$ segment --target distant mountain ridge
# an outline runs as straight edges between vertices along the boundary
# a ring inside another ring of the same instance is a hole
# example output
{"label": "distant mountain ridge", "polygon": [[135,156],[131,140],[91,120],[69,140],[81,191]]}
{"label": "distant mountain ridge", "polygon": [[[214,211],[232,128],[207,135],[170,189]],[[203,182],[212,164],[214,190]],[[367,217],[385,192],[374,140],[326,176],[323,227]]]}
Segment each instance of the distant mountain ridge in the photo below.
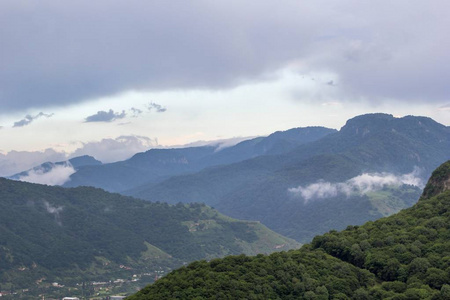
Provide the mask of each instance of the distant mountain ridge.
{"label": "distant mountain ridge", "polygon": [[159,182],[172,176],[196,172],[208,167],[232,163],[262,155],[283,153],[292,149],[299,145],[320,139],[336,130],[320,127],[308,127],[306,128],[297,128],[286,131],[277,132],[266,137],[257,138],[241,142],[236,145],[218,151],[216,146],[209,146],[167,149],[152,149],[143,153],[139,153],[124,161],[96,166],[88,166],[81,168],[75,173],[71,175],[70,180],[64,184],[65,187],[86,186],[92,186],[99,187],[111,192],[123,192],[145,184],[151,184]]}
{"label": "distant mountain ridge", "polygon": [[[398,119],[386,114],[371,114],[356,117],[348,121],[339,132],[332,133],[318,140],[298,146],[289,152],[276,155],[261,156],[232,164],[205,169],[195,174],[176,176],[152,185],[142,186],[127,193],[148,200],[157,199],[171,203],[184,202],[202,202],[215,207],[226,214],[239,218],[258,220],[272,229],[303,242],[307,242],[316,234],[322,233],[332,228],[343,229],[347,223],[360,224],[386,215],[379,208],[385,206],[383,210],[392,213],[412,205],[411,199],[417,199],[420,194],[420,187],[404,186],[399,189],[389,190],[387,183],[377,194],[358,194],[344,195],[336,189],[358,179],[363,175],[367,178],[377,180],[387,176],[394,178],[415,177],[416,181],[424,180],[439,163],[450,158],[450,128],[436,122],[429,118],[409,116]],[[321,182],[336,190],[334,195],[305,204],[305,200],[288,191],[297,188],[307,188]]]}
{"label": "distant mountain ridge", "polygon": [[54,162],[56,163],[50,162],[46,162],[29,170],[18,173],[6,178],[14,180],[20,180],[20,179],[28,176],[32,173],[38,173],[43,174],[51,172],[54,168],[58,166],[63,167],[73,167],[74,171],[86,166],[90,166],[101,165],[102,163],[91,156],[86,155],[82,156],[76,157],[70,159],[66,161]]}

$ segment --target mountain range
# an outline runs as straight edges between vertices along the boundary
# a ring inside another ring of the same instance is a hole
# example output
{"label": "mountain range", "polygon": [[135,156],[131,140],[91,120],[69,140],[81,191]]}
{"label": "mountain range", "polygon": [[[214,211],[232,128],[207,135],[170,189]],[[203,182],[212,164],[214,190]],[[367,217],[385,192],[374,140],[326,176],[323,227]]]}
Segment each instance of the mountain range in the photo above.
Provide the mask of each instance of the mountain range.
{"label": "mountain range", "polygon": [[[408,281],[412,256],[400,257],[387,267],[388,255],[372,261],[378,252],[368,251],[386,243],[371,238],[358,246],[353,247],[364,234],[357,225],[388,216],[415,204],[430,173],[443,161],[450,159],[450,128],[428,118],[410,116],[398,118],[385,114],[370,114],[352,118],[338,131],[321,127],[296,128],[244,141],[227,148],[208,146],[166,149],[152,149],[120,162],[105,164],[87,156],[72,159],[66,162],[46,163],[10,177],[17,180],[32,179],[54,175],[56,170],[71,179],[58,188],[0,178],[0,291],[26,288],[33,296],[44,290],[49,291],[52,281],[62,282],[71,287],[80,282],[127,277],[138,274],[155,274],[156,270],[166,272],[189,261],[242,253],[249,255],[290,249],[311,242],[293,257],[283,254],[260,256],[253,260],[243,256],[215,261],[221,270],[231,270],[228,264],[253,264],[257,270],[260,263],[277,274],[255,274],[259,276],[275,276],[278,287],[251,281],[259,289],[255,293],[277,298],[281,289],[286,289],[286,282],[278,283],[279,264],[292,267],[292,260],[307,266],[306,279],[297,282],[295,297],[306,291],[318,295],[332,294],[341,299],[352,293],[375,293],[372,289],[379,289],[378,281],[401,280],[400,289],[411,289]],[[436,171],[426,187],[418,204],[414,206],[425,210],[448,190],[447,171],[448,163]],[[333,270],[347,270],[337,274],[344,280],[335,286],[335,278],[323,280],[313,271],[324,267],[328,276],[334,276],[328,268],[330,263]],[[418,286],[428,291],[435,288],[421,274]],[[200,261],[189,269],[202,271],[212,265]],[[341,233],[334,231],[321,237],[313,237],[331,230],[342,230],[350,224],[354,226]],[[421,258],[419,250],[406,245],[406,250]],[[410,225],[426,227],[425,221],[412,221]],[[434,219],[433,214],[439,213],[434,210],[424,215]],[[420,229],[407,227],[420,237]],[[296,267],[296,278],[303,276],[300,269]],[[391,292],[391,287],[384,283],[381,288]],[[374,231],[369,222],[363,227]],[[434,268],[438,264],[426,257]],[[421,252],[426,248],[414,243]],[[235,283],[237,293],[242,287]],[[419,242],[429,243],[424,237]],[[437,209],[443,205],[436,201]],[[425,238],[431,233],[425,230]]]}
{"label": "mountain range", "polygon": [[450,160],[434,171],[418,203],[392,216],[358,226],[348,226],[343,232],[331,231],[324,235],[315,237],[311,244],[304,245],[301,249],[278,253],[248,257],[244,255],[227,257],[210,261],[198,261],[172,272],[152,285],[148,286],[136,294],[127,298],[131,300],[158,299],[330,299],[432,299],[440,300],[450,299]]}
{"label": "mountain range", "polygon": [[127,160],[109,164],[90,164],[78,167],[63,186],[70,187],[84,185],[93,186],[147,200],[171,203],[204,203],[231,217],[259,221],[273,230],[303,243],[309,242],[316,235],[332,229],[343,229],[348,223],[357,224],[387,216],[412,205],[419,195],[426,179],[441,162],[450,158],[450,128],[425,117],[406,116],[400,119],[387,114],[368,114],[352,118],[338,131],[321,127],[296,128],[271,134],[267,137],[254,138],[223,149],[213,146],[194,147],[171,149],[154,149],[138,154]]}
{"label": "mountain range", "polygon": [[336,130],[321,127],[309,127],[305,128],[297,128],[282,132],[276,132],[266,137],[256,138],[242,142],[234,146],[218,150],[218,146],[211,146],[165,149],[152,149],[146,152],[139,153],[127,160],[108,164],[84,166],[70,176],[70,180],[63,185],[67,187],[73,187],[86,185],[98,187],[113,192],[121,192],[144,185],[151,185],[176,175],[193,173],[208,167],[233,163],[262,155],[277,154],[286,152],[302,144],[317,140]]}
{"label": "mountain range", "polygon": [[431,172],[435,168],[443,161],[450,159],[450,128],[436,122],[429,118],[409,116],[398,118],[385,114],[370,114],[352,118],[337,132],[331,133],[318,140],[305,143],[287,152],[274,155],[264,155],[231,164],[207,168],[196,173],[171,177],[161,182],[145,185],[125,192],[125,194],[144,199],[164,201],[169,203],[186,202],[203,202],[230,216],[243,219],[258,220],[270,228],[303,243],[310,241],[314,236],[332,229],[343,229],[348,223],[359,224],[391,214],[410,206],[419,195],[424,182]]}

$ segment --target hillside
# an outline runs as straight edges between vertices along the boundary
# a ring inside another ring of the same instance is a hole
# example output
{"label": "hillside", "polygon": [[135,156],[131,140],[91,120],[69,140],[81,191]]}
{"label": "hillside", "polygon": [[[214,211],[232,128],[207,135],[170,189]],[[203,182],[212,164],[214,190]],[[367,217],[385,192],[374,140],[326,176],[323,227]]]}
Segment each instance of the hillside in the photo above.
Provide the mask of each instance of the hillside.
{"label": "hillside", "polygon": [[359,224],[391,214],[412,205],[419,196],[424,182],[440,162],[450,159],[450,128],[436,122],[428,118],[411,116],[399,118],[384,114],[371,114],[356,117],[348,121],[340,131],[328,135],[319,140],[302,145],[287,153],[276,155],[266,155],[236,163],[209,168],[193,174],[172,177],[159,183],[140,187],[128,194],[144,199],[164,201],[170,203],[199,201],[215,207],[221,212],[237,218],[258,220],[270,228],[303,243],[309,242],[316,234],[320,234],[332,229],[344,229],[348,223]]}
{"label": "hillside", "polygon": [[[252,257],[242,256],[232,256],[207,262],[203,261],[196,262],[175,271],[127,299],[184,299],[205,298],[236,299],[240,298],[255,299],[450,299],[450,188],[450,161],[447,161],[433,173],[419,202],[411,208],[406,209],[395,215],[359,226],[350,226],[342,232],[332,231],[322,236],[317,236],[310,245],[304,245],[302,249]],[[437,192],[429,194],[430,190]]]}
{"label": "hillside", "polygon": [[83,187],[70,189],[19,182],[0,178],[0,291],[23,289],[28,289],[28,295],[47,290],[54,281],[69,287],[74,287],[76,283],[115,280],[119,278],[129,278],[133,275],[148,274],[146,281],[154,279],[155,270],[166,271],[190,261],[200,259],[209,259],[227,255],[244,253],[248,254],[265,253],[299,247],[295,241],[283,237],[269,230],[258,222],[241,221],[229,218],[202,204],[178,205],[171,206],[165,203],[153,203],[109,193],[99,189]]}
{"label": "hillside", "polygon": [[234,146],[218,150],[217,146],[209,146],[168,149],[152,149],[146,152],[137,154],[127,160],[103,165],[82,167],[70,176],[70,180],[63,185],[67,187],[86,186],[92,186],[115,192],[121,192],[145,185],[157,183],[172,176],[197,172],[208,167],[232,163],[262,155],[285,153],[300,145],[317,140],[335,131],[335,130],[322,127],[308,127],[304,128],[296,128],[285,131],[276,132],[266,137],[262,137],[244,141]]}

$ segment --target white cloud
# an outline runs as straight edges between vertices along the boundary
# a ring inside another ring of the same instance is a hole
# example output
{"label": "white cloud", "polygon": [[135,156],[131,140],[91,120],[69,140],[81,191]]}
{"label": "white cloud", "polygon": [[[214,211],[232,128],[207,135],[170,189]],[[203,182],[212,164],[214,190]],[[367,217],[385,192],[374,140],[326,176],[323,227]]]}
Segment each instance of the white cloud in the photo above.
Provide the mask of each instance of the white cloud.
{"label": "white cloud", "polygon": [[305,187],[300,186],[296,188],[290,188],[288,191],[296,195],[300,195],[306,202],[313,198],[324,198],[333,197],[337,196],[341,189],[341,184],[334,184],[329,182],[321,181],[316,182]]}
{"label": "white cloud", "polygon": [[52,185],[61,185],[68,181],[70,177],[75,171],[75,170],[70,163],[67,163],[62,165],[53,165],[51,169],[47,172],[43,169],[34,169],[30,170],[26,176],[22,176],[17,180],[28,182],[41,184]]}
{"label": "white cloud", "polygon": [[55,214],[61,212],[63,208],[61,207],[54,207],[46,201],[45,200],[44,204],[46,207],[47,212],[52,213],[50,214]]}
{"label": "white cloud", "polygon": [[219,151],[229,147],[231,147],[243,141],[255,138],[255,136],[252,136],[248,137],[235,137],[227,139],[220,139],[216,140],[208,141],[201,140],[186,144],[177,146],[169,146],[172,148],[177,148],[194,147],[209,146],[216,147],[216,151]]}
{"label": "white cloud", "polygon": [[52,149],[47,149],[43,151],[11,151],[4,154],[0,153],[0,176],[9,176],[32,168],[45,162],[50,162],[62,161],[66,160],[66,153],[62,152],[58,152]]}
{"label": "white cloud", "polygon": [[306,203],[313,199],[321,199],[335,197],[341,194],[346,195],[347,197],[353,194],[366,194],[370,192],[379,190],[387,186],[398,186],[405,184],[423,187],[423,180],[418,176],[420,171],[416,168],[413,172],[401,175],[396,175],[388,173],[372,173],[374,174],[365,173],[340,183],[332,183],[321,180],[315,183],[305,186],[301,186],[288,189],[289,192],[296,196],[303,198]]}
{"label": "white cloud", "polygon": [[55,220],[57,223],[57,224],[61,226],[62,225],[60,216],[60,212],[63,211],[63,207],[55,207],[51,205],[51,204],[46,201],[44,201],[44,204],[48,213],[52,214],[55,216]]}
{"label": "white cloud", "polygon": [[113,162],[127,159],[139,152],[143,152],[158,145],[156,139],[152,139],[142,136],[121,136],[114,139],[109,138],[91,142],[83,143],[83,146],[75,150],[70,156],[73,157],[85,155],[90,155],[105,163]]}
{"label": "white cloud", "polygon": [[[4,153],[0,153],[0,176],[7,177],[33,168],[47,162],[53,163],[56,162],[62,162],[74,157],[85,155],[91,156],[105,163],[113,162],[127,159],[138,152],[143,152],[155,147],[158,145],[157,140],[142,136],[120,136],[114,139],[112,138],[103,139],[99,141],[93,141],[85,143],[81,143],[81,146],[72,152],[59,152],[50,148],[43,151],[12,151]],[[42,183],[52,185],[62,181],[66,173],[70,173],[69,169],[55,169],[52,174],[43,173],[39,171],[29,174],[29,176],[20,180],[38,183]],[[61,176],[61,179],[56,179]]]}

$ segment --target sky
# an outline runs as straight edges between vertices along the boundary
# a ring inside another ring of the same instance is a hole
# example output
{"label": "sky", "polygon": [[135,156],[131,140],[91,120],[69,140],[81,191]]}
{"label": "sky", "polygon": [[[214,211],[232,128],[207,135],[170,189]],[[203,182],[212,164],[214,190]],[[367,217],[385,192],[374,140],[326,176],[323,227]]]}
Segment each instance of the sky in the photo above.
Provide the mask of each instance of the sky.
{"label": "sky", "polygon": [[408,0],[386,1],[351,0],[331,1],[250,0],[246,1],[109,1],[3,0],[0,4],[0,176],[10,175],[45,161],[57,161],[84,154],[92,155],[103,162],[122,160],[153,147],[180,145],[194,142],[267,135],[275,131],[307,126],[322,126],[339,129],[350,118],[364,113],[383,112],[396,116],[413,115],[427,116],[445,125],[450,126],[450,30],[450,2],[445,0],[415,1]]}

